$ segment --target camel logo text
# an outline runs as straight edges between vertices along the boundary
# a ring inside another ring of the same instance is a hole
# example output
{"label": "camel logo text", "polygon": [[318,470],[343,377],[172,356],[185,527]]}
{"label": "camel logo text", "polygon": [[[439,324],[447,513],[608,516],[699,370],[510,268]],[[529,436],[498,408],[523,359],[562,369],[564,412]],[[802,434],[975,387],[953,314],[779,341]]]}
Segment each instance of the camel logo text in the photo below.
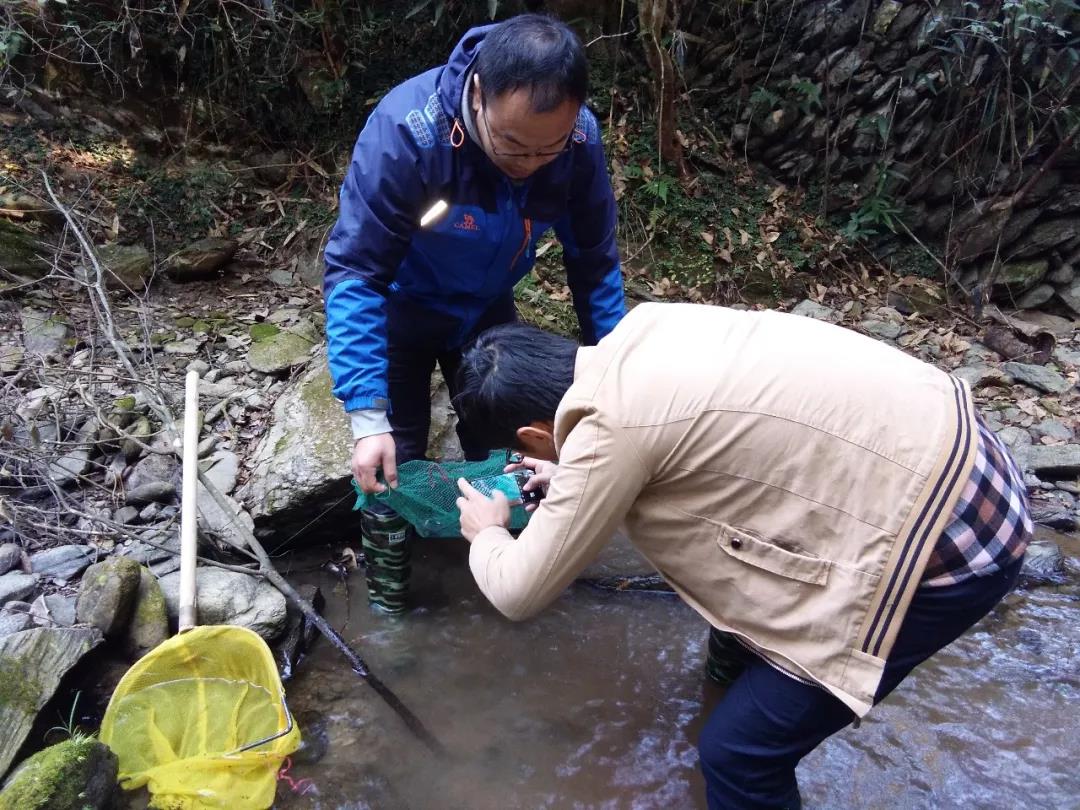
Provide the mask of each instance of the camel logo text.
{"label": "camel logo text", "polygon": [[460,221],[454,223],[453,227],[458,230],[473,232],[479,232],[480,228],[472,214],[464,213]]}

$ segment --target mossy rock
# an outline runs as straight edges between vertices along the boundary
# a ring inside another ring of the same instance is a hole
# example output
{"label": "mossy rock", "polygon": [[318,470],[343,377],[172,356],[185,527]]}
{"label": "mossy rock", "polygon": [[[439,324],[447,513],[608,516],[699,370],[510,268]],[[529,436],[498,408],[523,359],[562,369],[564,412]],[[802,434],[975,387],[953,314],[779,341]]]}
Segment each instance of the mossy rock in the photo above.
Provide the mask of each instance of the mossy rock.
{"label": "mossy rock", "polygon": [[166,640],[169,635],[168,615],[164,596],[155,576],[146,567],[140,567],[140,579],[133,612],[127,631],[126,644],[129,655],[133,658],[139,658]]}
{"label": "mossy rock", "polygon": [[111,289],[126,289],[136,293],[142,293],[153,277],[153,262],[149,251],[141,245],[130,245],[108,244],[97,249],[98,260],[106,271],[106,286]]}
{"label": "mossy rock", "polygon": [[97,627],[105,637],[115,637],[121,634],[127,626],[139,590],[141,566],[134,560],[126,557],[113,557],[103,562],[90,566],[83,575],[76,603],[76,614],[79,622]]}
{"label": "mossy rock", "polygon": [[302,321],[288,330],[280,330],[272,324],[256,324],[251,327],[252,342],[248,354],[248,361],[251,368],[256,371],[269,374],[285,373],[295,366],[304,364],[310,359],[312,347],[318,342],[318,334],[313,324],[309,321]]}
{"label": "mossy rock", "polygon": [[43,277],[49,272],[50,264],[44,257],[51,253],[51,248],[33,233],[0,217],[0,266],[10,273],[33,278]]}
{"label": "mossy rock", "polygon": [[90,737],[77,737],[42,750],[25,761],[8,779],[0,795],[0,810],[100,810],[112,806],[117,790],[118,758],[107,746]]}
{"label": "mossy rock", "polygon": [[197,280],[213,276],[233,259],[239,244],[234,240],[218,238],[206,238],[193,243],[169,256],[164,263],[164,269],[171,278],[177,281]]}

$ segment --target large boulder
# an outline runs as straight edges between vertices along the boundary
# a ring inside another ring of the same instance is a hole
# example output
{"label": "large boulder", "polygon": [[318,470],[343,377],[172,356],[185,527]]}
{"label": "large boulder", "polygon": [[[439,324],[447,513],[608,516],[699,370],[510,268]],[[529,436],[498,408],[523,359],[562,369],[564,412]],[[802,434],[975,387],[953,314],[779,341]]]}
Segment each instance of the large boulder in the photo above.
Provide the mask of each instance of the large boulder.
{"label": "large boulder", "polygon": [[76,615],[80,623],[92,625],[109,637],[117,636],[126,628],[140,585],[140,565],[130,557],[113,557],[87,569],[81,582],[76,605]]}
{"label": "large boulder", "polygon": [[238,494],[248,505],[257,528],[273,526],[276,531],[289,532],[303,525],[344,497],[336,513],[337,520],[348,520],[351,506],[349,462],[353,442],[348,421],[341,402],[331,394],[331,381],[325,357],[320,355],[317,361],[280,396],[275,405],[270,426],[255,451],[251,477]]}
{"label": "large boulder", "polygon": [[117,792],[118,758],[107,746],[90,737],[77,736],[36,753],[17,768],[7,780],[0,795],[0,810],[104,810],[112,806]]}
{"label": "large boulder", "polygon": [[[349,467],[353,440],[350,427],[341,402],[334,397],[325,357],[320,355],[304,375],[297,379],[277,400],[269,428],[255,451],[251,477],[237,494],[248,506],[258,531],[287,536],[310,526],[315,531],[356,526]],[[456,421],[445,383],[437,372],[431,383],[432,416],[427,454],[432,458],[460,459],[462,455],[455,430]],[[313,516],[321,516],[317,523],[313,523]]]}
{"label": "large boulder", "polygon": [[15,633],[0,640],[0,727],[5,731],[0,736],[0,773],[5,773],[29,733],[39,711],[51,699],[64,675],[85,655],[102,642],[102,635],[96,628],[88,627],[68,628],[37,628]]}
{"label": "large boulder", "polygon": [[166,640],[169,634],[168,614],[164,595],[156,577],[146,567],[140,567],[140,579],[136,596],[134,609],[127,629],[126,646],[129,653],[133,658],[139,658]]}
{"label": "large boulder", "polygon": [[[287,607],[285,598],[278,590],[265,581],[253,576],[214,567],[199,567],[197,575],[197,616],[199,625],[231,625],[249,628],[269,642],[277,638],[285,628],[287,620]],[[162,577],[159,581],[170,619],[174,621],[178,620],[180,571]]]}

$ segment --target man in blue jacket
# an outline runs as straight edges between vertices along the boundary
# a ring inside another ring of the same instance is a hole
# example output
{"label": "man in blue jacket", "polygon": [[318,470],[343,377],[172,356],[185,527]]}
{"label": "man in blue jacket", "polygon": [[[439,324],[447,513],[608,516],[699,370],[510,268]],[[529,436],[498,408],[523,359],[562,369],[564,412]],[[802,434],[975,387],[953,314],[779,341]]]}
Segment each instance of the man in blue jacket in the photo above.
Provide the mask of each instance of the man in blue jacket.
{"label": "man in blue jacket", "polygon": [[[339,217],[326,248],[325,299],[330,368],[336,395],[350,415],[354,438],[352,472],[364,492],[383,491],[375,476],[380,467],[388,484],[396,484],[396,464],[425,456],[430,418],[430,377],[437,361],[453,394],[461,347],[486,327],[514,320],[513,286],[533,268],[537,241],[551,227],[563,246],[567,276],[585,343],[594,343],[610,331],[625,312],[616,237],[616,209],[596,119],[584,105],[589,77],[583,46],[564,24],[542,15],[521,15],[499,24],[471,29],[455,48],[447,64],[410,79],[391,90],[374,109],[358,139],[341,192]],[[488,451],[463,422],[457,429],[467,458],[486,458]]]}

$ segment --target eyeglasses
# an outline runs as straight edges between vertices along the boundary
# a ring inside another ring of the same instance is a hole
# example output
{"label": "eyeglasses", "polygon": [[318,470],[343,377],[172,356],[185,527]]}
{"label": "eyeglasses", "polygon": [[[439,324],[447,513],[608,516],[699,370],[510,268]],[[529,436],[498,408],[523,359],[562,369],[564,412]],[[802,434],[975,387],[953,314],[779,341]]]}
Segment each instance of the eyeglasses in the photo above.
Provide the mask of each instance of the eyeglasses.
{"label": "eyeglasses", "polygon": [[571,151],[575,142],[576,127],[567,137],[566,143],[561,149],[552,151],[512,152],[504,152],[497,149],[490,128],[486,114],[486,103],[480,108],[480,113],[490,146],[493,154],[500,157],[515,158],[556,157]]}
{"label": "eyeglasses", "polygon": [[506,448],[506,465],[515,464],[520,464],[524,459],[524,455],[521,453],[511,448]]}

